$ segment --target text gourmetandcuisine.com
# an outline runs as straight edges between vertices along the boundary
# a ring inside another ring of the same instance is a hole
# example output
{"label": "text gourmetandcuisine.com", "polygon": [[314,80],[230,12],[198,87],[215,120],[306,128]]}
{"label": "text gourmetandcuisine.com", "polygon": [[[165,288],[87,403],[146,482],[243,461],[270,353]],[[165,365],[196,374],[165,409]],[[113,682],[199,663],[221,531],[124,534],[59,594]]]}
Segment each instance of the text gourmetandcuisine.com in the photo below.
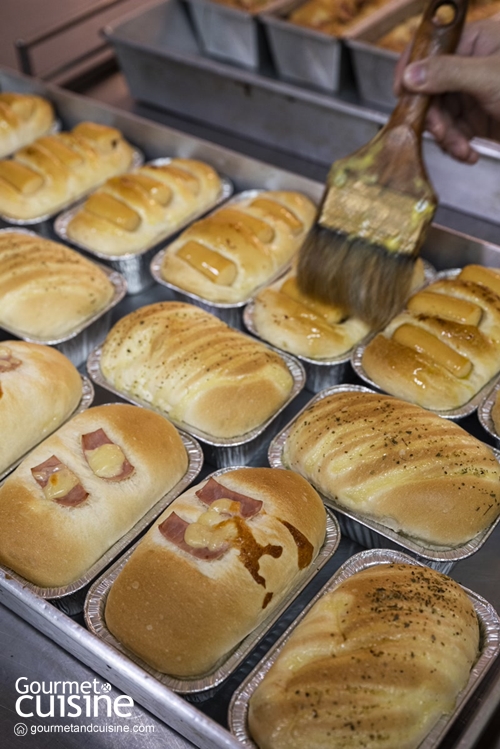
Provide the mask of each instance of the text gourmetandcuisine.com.
{"label": "text gourmetandcuisine.com", "polygon": [[133,699],[126,695],[112,696],[106,693],[111,691],[111,685],[97,680],[80,682],[72,681],[31,682],[25,677],[19,677],[15,684],[16,692],[20,695],[16,701],[16,713],[21,717],[97,717],[101,716],[126,718],[132,715],[131,709],[134,705]]}

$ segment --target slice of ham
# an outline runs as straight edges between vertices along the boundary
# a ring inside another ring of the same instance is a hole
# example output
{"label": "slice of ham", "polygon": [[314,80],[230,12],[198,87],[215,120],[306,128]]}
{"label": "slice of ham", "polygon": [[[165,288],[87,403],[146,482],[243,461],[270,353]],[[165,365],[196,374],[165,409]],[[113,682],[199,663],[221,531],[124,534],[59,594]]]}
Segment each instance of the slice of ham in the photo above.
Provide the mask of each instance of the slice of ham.
{"label": "slice of ham", "polygon": [[196,492],[196,496],[205,504],[208,506],[218,499],[226,498],[239,503],[241,516],[245,518],[250,518],[256,515],[262,507],[263,502],[234,491],[220,484],[212,476],[203,487]]}
{"label": "slice of ham", "polygon": [[[107,444],[115,444],[106,434],[102,428],[93,432],[82,435],[82,446],[85,457],[90,466],[89,453]],[[110,477],[99,477],[107,481],[121,481],[129,477],[135,470],[133,466],[123,454],[123,462],[115,474]],[[122,453],[124,452],[119,448]]]}
{"label": "slice of ham", "polygon": [[[53,455],[42,463],[32,468],[31,472],[35,480],[43,490],[47,486],[52,476],[64,469],[69,470],[55,455]],[[59,497],[56,497],[52,500],[64,506],[73,507],[81,504],[89,495],[79,481],[69,489],[67,493]]]}
{"label": "slice of ham", "polygon": [[0,346],[0,373],[8,372],[17,369],[23,362],[14,356],[9,348],[4,346]]}
{"label": "slice of ham", "polygon": [[213,560],[221,558],[229,548],[228,543],[215,550],[211,550],[205,547],[199,548],[192,547],[184,541],[184,536],[189,523],[181,518],[173,511],[158,527],[162,535],[169,541],[174,544],[179,548],[197,558],[204,560]]}

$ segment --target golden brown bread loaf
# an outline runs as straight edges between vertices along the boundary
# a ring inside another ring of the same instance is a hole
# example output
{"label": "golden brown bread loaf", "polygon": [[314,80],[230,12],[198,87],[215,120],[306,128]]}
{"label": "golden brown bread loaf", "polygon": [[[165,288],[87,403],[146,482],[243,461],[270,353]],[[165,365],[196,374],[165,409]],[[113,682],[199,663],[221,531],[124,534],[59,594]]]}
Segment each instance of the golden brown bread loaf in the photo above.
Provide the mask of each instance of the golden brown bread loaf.
{"label": "golden brown bread loaf", "polygon": [[51,215],[78,199],[113,175],[119,174],[130,168],[133,157],[133,150],[116,128],[89,122],[82,122],[70,131],[44,136],[17,151],[12,159],[0,161],[0,214],[8,218],[18,220],[33,220]]}
{"label": "golden brown bread loaf", "polygon": [[173,488],[186,472],[188,462],[185,448],[177,431],[164,417],[149,410],[129,405],[116,404],[95,407],[77,415],[32,451],[0,488],[0,562],[35,584],[45,587],[65,586],[77,580],[166,493]]}
{"label": "golden brown bread loaf", "polygon": [[260,749],[357,749],[363,745],[372,749],[416,749],[442,715],[453,711],[458,694],[467,683],[471,669],[479,654],[479,625],[473,605],[461,587],[447,576],[428,568],[407,564],[378,564],[356,573],[320,598],[295,629],[273,665],[252,695],[249,705],[249,726],[251,734]]}
{"label": "golden brown bread loaf", "polygon": [[188,292],[193,293],[211,302],[226,303],[236,303],[245,300],[260,286],[265,283],[290,261],[301,245],[314,219],[315,205],[305,196],[296,192],[270,191],[258,193],[217,209],[214,213],[190,226],[167,248],[161,268],[161,276],[167,281]]}
{"label": "golden brown bread loaf", "polygon": [[42,345],[13,340],[0,341],[0,422],[2,426],[0,440],[0,474],[65,421],[78,406],[82,395],[82,380],[76,368],[65,356],[55,349]]}
{"label": "golden brown bread loaf", "polygon": [[0,158],[4,158],[23,146],[28,144],[37,138],[49,132],[54,123],[54,114],[52,106],[47,100],[39,96],[28,94],[22,94],[11,92],[1,92],[0,97]]}
{"label": "golden brown bread loaf", "polygon": [[326,515],[321,499],[308,483],[295,474],[271,468],[249,468],[230,471],[195,486],[175,500],[157,521],[136,549],[111,587],[105,610],[106,624],[117,639],[157,670],[182,678],[199,677],[209,672],[278,605],[294,584],[300,572],[308,567],[315,558],[323,542],[326,528]]}
{"label": "golden brown bread loaf", "polygon": [[293,379],[283,359],[264,345],[230,327],[214,316],[192,305],[174,302],[163,302],[140,308],[119,320],[111,330],[103,344],[100,364],[103,375],[118,391],[140,398],[168,414],[169,418],[214,437],[228,438],[244,435],[270,418],[286,402],[293,385]]}
{"label": "golden brown bread loaf", "polygon": [[492,418],[494,428],[497,434],[500,435],[500,393],[497,391],[491,410],[491,420]]}
{"label": "golden brown bread loaf", "polygon": [[405,311],[397,316],[367,345],[362,358],[362,365],[369,378],[385,391],[433,410],[446,411],[464,406],[500,369],[500,270],[470,265],[464,268],[456,278],[436,281],[410,298]]}
{"label": "golden brown bread loaf", "polygon": [[213,168],[200,161],[179,158],[162,165],[146,165],[130,173],[109,179],[101,188],[91,195],[67,225],[67,234],[70,239],[92,250],[113,256],[139,252],[171,233],[190,217],[201,213],[214,204],[221,192],[221,180]]}
{"label": "golden brown bread loaf", "polygon": [[23,337],[34,337],[49,341],[58,339],[69,334],[106,307],[114,296],[114,287],[103,270],[76,252],[58,243],[32,235],[14,231],[0,233],[0,325]]}
{"label": "golden brown bread loaf", "polygon": [[351,30],[353,26],[390,1],[388,0],[308,0],[290,13],[287,19],[293,23],[313,29],[330,35],[339,37]]}
{"label": "golden brown bread loaf", "polygon": [[359,391],[333,393],[313,403],[295,421],[283,450],[283,464],[305,477],[324,495],[335,499],[348,510],[375,521],[427,545],[443,547],[455,547],[464,544],[492,523],[500,512],[500,467],[491,449],[456,424],[419,407],[389,396]]}

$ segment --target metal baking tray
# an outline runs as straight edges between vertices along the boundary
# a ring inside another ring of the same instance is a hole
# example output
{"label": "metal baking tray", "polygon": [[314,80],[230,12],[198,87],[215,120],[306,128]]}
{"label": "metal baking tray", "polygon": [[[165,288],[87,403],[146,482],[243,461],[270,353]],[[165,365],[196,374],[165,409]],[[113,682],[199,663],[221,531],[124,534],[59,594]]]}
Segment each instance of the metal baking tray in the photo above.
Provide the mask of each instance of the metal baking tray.
{"label": "metal baking tray", "polygon": [[498,380],[486,395],[478,406],[477,413],[478,420],[487,433],[494,439],[496,445],[500,450],[500,435],[496,428],[492,418],[492,410],[496,399],[500,390],[500,380]]}
{"label": "metal baking tray", "polygon": [[[500,375],[500,362],[497,373],[487,382],[483,385],[471,399],[461,406],[457,408],[444,410],[436,409],[427,409],[445,418],[457,421],[463,419],[475,412]],[[356,347],[352,353],[351,364],[355,372],[365,383],[378,392],[386,392],[373,380],[366,373],[363,366],[363,359],[364,353],[369,341],[365,341]],[[460,267],[439,272],[436,276],[434,280],[439,280],[456,277],[462,269]]]}
{"label": "metal baking tray", "polygon": [[[231,675],[243,662],[258,643],[278,620],[282,614],[336,551],[340,540],[340,531],[337,521],[332,513],[327,512],[325,540],[317,556],[308,568],[298,575],[292,587],[277,607],[246,637],[210,673],[196,679],[182,679],[173,677],[158,671],[143,661],[140,657],[135,655],[117,640],[107,628],[105,620],[105,608],[109,590],[140,541],[129,550],[93,584],[88,593],[84,609],[87,626],[92,632],[119,651],[122,655],[134,662],[148,674],[177,693],[188,694],[207,692],[206,697],[213,696],[215,688]],[[215,477],[235,468],[225,468],[209,475]],[[238,465],[239,469],[246,467]]]}
{"label": "metal baking tray", "polygon": [[[279,430],[284,419],[283,412],[304,387],[305,381],[305,373],[301,364],[293,357],[263,343],[268,348],[274,351],[283,359],[293,378],[293,386],[288,398],[278,411],[262,424],[244,435],[232,438],[216,438],[204,432],[184,423],[171,420],[174,425],[179,429],[189,433],[202,443],[206,460],[211,464],[220,468],[248,463],[253,455],[263,448],[268,440]],[[87,370],[94,383],[133,404],[154,410],[168,418],[168,415],[140,398],[118,390],[105,379],[100,368],[100,362],[102,347],[98,346],[90,355],[87,361]]]}
{"label": "metal baking tray", "polygon": [[[243,308],[260,289],[270,284],[286,272],[291,267],[292,259],[288,260],[269,277],[266,281],[255,288],[243,299],[237,302],[227,303],[208,300],[192,292],[186,290],[164,279],[161,273],[161,269],[165,255],[169,247],[165,247],[151,261],[150,271],[156,282],[174,292],[175,298],[198,306],[220,318],[229,325],[238,329],[244,329],[242,319]],[[245,191],[234,196],[227,202],[225,206],[237,206],[239,202],[252,198],[267,191],[257,189]],[[298,253],[299,245],[298,246],[294,254]]]}
{"label": "metal baking tray", "polygon": [[180,431],[180,435],[188,455],[188,467],[186,472],[177,484],[155,503],[129,531],[114,544],[77,580],[67,585],[49,588],[38,586],[4,565],[0,565],[0,570],[9,575],[35,594],[44,599],[56,599],[71,595],[89,584],[99,574],[131,543],[139,536],[170,503],[190,485],[199,473],[203,464],[203,457],[201,448],[197,441],[189,435]]}
{"label": "metal baking tray", "polygon": [[[120,274],[99,263],[95,263],[107,276],[114,288],[114,295],[108,304],[100,311],[82,323],[71,333],[59,338],[45,339],[26,335],[23,331],[8,327],[4,325],[0,328],[13,336],[28,342],[44,344],[53,346],[66,356],[78,368],[86,359],[91,350],[103,340],[109,331],[111,324],[112,311],[126,294],[126,282]],[[6,232],[27,234],[38,238],[38,234],[30,230],[12,227],[10,228],[0,229],[0,233]]]}
{"label": "metal baking tray", "polygon": [[[448,573],[458,561],[465,559],[480,550],[500,521],[500,516],[488,527],[465,544],[452,548],[427,545],[423,542],[389,528],[381,523],[345,508],[333,498],[325,495],[317,488],[326,505],[335,511],[342,533],[363,546],[370,548],[379,547],[397,549],[403,548],[406,552],[419,561],[443,573]],[[290,431],[297,418],[313,404],[330,395],[340,392],[374,392],[367,387],[345,384],[331,387],[316,395],[272,441],[269,447],[268,456],[269,464],[276,468],[287,468],[283,461],[283,450]],[[491,447],[498,462],[500,463],[500,452]]]}
{"label": "metal baking tray", "polygon": [[[206,212],[223,203],[230,197],[233,191],[233,186],[229,179],[219,175],[221,180],[221,189],[216,201],[206,206],[200,211],[195,211],[186,216],[179,224],[168,227],[155,238],[154,242],[147,245],[139,251],[126,253],[122,255],[112,255],[101,252],[74,240],[69,237],[67,231],[68,224],[82,207],[85,201],[80,201],[69,209],[58,216],[54,223],[54,231],[60,239],[100,259],[122,275],[126,281],[128,294],[140,293],[149,287],[154,281],[149,270],[149,266],[152,259],[166,241],[170,241],[193,221],[203,216]],[[151,166],[162,166],[171,162],[173,157],[166,157],[152,160],[146,165]]]}
{"label": "metal baking tray", "polygon": [[[94,389],[92,384],[86,376],[81,375],[82,385],[82,395],[79,403],[75,410],[62,422],[52,430],[44,435],[42,439],[45,439],[69,420],[78,414],[84,411],[91,406],[94,398]],[[25,453],[21,456],[2,472],[0,472],[0,482],[20,464],[25,458],[40,442],[37,442]]]}
{"label": "metal baking tray", "polygon": [[[77,201],[88,195],[96,189],[96,185],[90,189],[72,198],[64,204],[60,205],[54,210],[49,213],[29,219],[17,219],[0,213],[0,219],[10,225],[22,227],[29,226],[29,227],[45,223],[62,211],[66,209]],[[126,171],[137,168],[142,165],[144,158],[143,154],[136,148],[134,148],[130,167]]]}
{"label": "metal baking tray", "polygon": [[[402,553],[377,549],[356,554],[343,564],[332,578],[315,597],[280,638],[266,656],[250,674],[236,691],[230,704],[229,717],[230,729],[245,749],[257,749],[248,731],[247,720],[249,701],[254,692],[278,657],[296,627],[304,618],[319,599],[356,573],[375,565],[385,563],[394,563],[419,564]],[[488,601],[469,589],[464,588],[473,605],[477,615],[480,627],[480,655],[472,669],[467,684],[458,696],[453,712],[449,715],[443,715],[420,744],[418,749],[436,749],[463,706],[469,700],[492,665],[500,649],[499,635],[500,621],[497,613]]]}

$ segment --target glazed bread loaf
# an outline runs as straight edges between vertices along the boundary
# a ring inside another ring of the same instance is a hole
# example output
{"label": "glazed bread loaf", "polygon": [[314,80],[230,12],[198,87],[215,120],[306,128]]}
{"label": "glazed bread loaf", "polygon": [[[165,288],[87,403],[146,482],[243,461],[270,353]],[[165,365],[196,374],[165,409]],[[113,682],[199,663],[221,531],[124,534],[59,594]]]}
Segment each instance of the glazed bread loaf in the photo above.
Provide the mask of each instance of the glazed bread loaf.
{"label": "glazed bread loaf", "polygon": [[433,410],[445,411],[463,406],[500,370],[500,270],[470,264],[464,268],[457,277],[436,281],[410,298],[405,311],[394,318],[383,331],[368,344],[362,356],[362,365],[369,378],[380,388],[394,395]]}
{"label": "glazed bread loaf", "polygon": [[107,600],[105,614],[107,627],[120,642],[157,670],[181,678],[195,678],[209,673],[275,608],[295,583],[299,574],[313,562],[323,542],[326,528],[326,515],[321,499],[306,481],[293,473],[269,468],[249,468],[230,471],[195,486],[175,500],[157,521],[136,549],[112,585]]}
{"label": "glazed bread loaf", "polygon": [[283,405],[292,390],[293,380],[288,368],[280,356],[255,340],[231,328],[214,316],[192,305],[174,302],[164,302],[142,307],[119,320],[111,330],[103,344],[100,365],[103,376],[119,391],[127,395],[138,397],[164,412],[173,420],[217,438],[229,438],[243,435],[265,422]]}
{"label": "glazed bread loaf", "polygon": [[497,434],[500,435],[500,394],[497,390],[494,400],[493,405],[491,411],[491,420],[492,418],[494,428]]}
{"label": "glazed bread loaf", "polygon": [[4,326],[22,337],[34,337],[49,341],[68,335],[74,330],[103,310],[113,298],[115,288],[106,274],[95,264],[61,244],[29,234],[13,231],[0,233],[0,326]]}
{"label": "glazed bread loaf", "polygon": [[292,11],[288,18],[292,23],[314,29],[330,35],[340,37],[349,31],[356,24],[386,4],[390,0],[308,0]]}
{"label": "glazed bread loaf", "polygon": [[366,392],[347,391],[330,394],[312,404],[295,421],[284,446],[283,459],[285,465],[310,480],[317,490],[347,509],[430,546],[455,547],[464,544],[492,523],[500,512],[500,467],[491,449],[456,424],[419,407],[389,396]]}
{"label": "glazed bread loaf", "polygon": [[9,219],[22,220],[38,219],[52,214],[81,197],[113,175],[119,174],[130,168],[134,151],[116,128],[89,122],[79,123],[72,131],[44,136],[17,151],[11,159],[0,161],[0,213]]}
{"label": "glazed bread loaf", "polygon": [[149,410],[129,405],[116,404],[95,407],[77,415],[32,451],[0,488],[0,562],[32,582],[43,587],[65,586],[77,580],[166,493],[173,488],[186,472],[188,463],[186,451],[178,432],[164,417]]}
{"label": "glazed bread loaf", "polygon": [[46,346],[14,340],[0,341],[0,423],[2,427],[0,438],[0,474],[65,421],[78,406],[82,395],[82,380],[76,368],[65,356],[55,349]]}
{"label": "glazed bread loaf", "polygon": [[479,624],[473,605],[463,589],[450,578],[434,570],[409,564],[378,564],[355,573],[320,598],[297,626],[250,699],[248,723],[251,735],[260,749],[357,749],[363,746],[372,749],[416,749],[442,715],[453,712],[458,694],[468,682],[471,669],[479,655]]}
{"label": "glazed bread loaf", "polygon": [[2,92],[0,96],[0,158],[4,158],[23,146],[27,145],[37,138],[49,132],[54,123],[54,113],[51,104],[45,99],[39,96],[28,94],[22,94],[10,92]]}
{"label": "glazed bread loaf", "polygon": [[199,215],[215,203],[221,192],[221,180],[213,168],[200,161],[178,158],[162,165],[146,165],[130,173],[111,178],[98,190],[89,197],[81,208],[67,224],[67,234],[70,239],[92,250],[113,256],[139,252],[159,241],[174,231],[192,216]]}
{"label": "glazed bread loaf", "polygon": [[271,191],[248,195],[218,209],[212,214],[189,227],[167,248],[161,269],[163,279],[188,292],[193,293],[211,302],[226,303],[236,303],[245,300],[260,286],[268,281],[289,262],[300,247],[314,219],[315,206],[308,198],[297,192]]}

